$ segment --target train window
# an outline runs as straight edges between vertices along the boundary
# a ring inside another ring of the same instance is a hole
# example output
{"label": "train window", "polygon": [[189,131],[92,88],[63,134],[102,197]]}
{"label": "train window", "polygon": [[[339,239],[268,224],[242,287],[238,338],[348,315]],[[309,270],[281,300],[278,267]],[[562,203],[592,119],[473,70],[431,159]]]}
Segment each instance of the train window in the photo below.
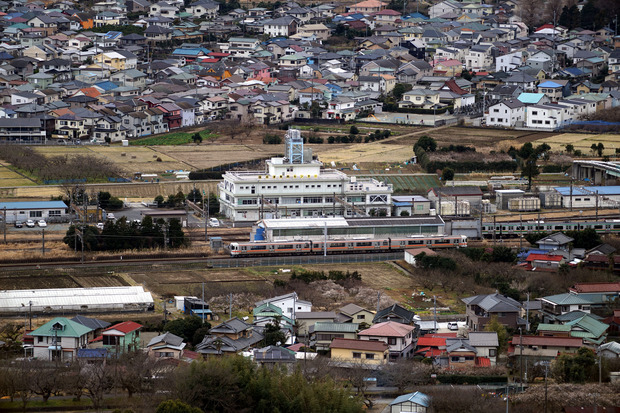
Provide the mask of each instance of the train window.
{"label": "train window", "polygon": [[620,229],[620,225],[613,225],[613,228],[616,229]]}
{"label": "train window", "polygon": [[388,245],[388,241],[386,240],[387,241],[383,241],[383,246],[387,246]]}
{"label": "train window", "polygon": [[413,240],[408,242],[408,245],[419,245],[423,244],[423,241],[421,240]]}
{"label": "train window", "polygon": [[594,229],[601,229],[604,227],[601,225],[596,225],[595,224]]}
{"label": "train window", "polygon": [[553,228],[556,230],[560,230],[564,228],[560,225],[557,225]]}
{"label": "train window", "polygon": [[257,245],[256,246],[252,246],[251,245],[250,250],[266,250],[267,247],[264,245]]}
{"label": "train window", "polygon": [[336,248],[340,248],[345,247],[345,243],[332,243],[331,242],[330,247]]}
{"label": "train window", "polygon": [[293,245],[289,245],[291,244],[287,245],[279,245],[278,244],[277,249],[292,249],[293,247]]}
{"label": "train window", "polygon": [[372,246],[372,242],[358,242],[356,245],[356,246],[361,247],[365,247]]}

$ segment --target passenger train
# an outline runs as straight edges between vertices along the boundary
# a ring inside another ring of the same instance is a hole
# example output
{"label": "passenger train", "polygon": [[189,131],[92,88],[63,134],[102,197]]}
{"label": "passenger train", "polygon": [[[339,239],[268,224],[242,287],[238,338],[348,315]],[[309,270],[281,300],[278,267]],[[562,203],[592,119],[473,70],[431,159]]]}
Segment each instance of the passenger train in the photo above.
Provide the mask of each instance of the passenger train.
{"label": "passenger train", "polygon": [[467,237],[463,235],[452,236],[430,235],[415,235],[411,237],[370,239],[327,240],[327,247],[324,241],[309,241],[247,242],[234,242],[229,244],[230,255],[234,257],[290,255],[323,254],[326,250],[328,254],[383,252],[401,251],[405,249],[426,247],[431,249],[446,248],[462,248],[467,247]]}
{"label": "passenger train", "polygon": [[541,220],[539,221],[515,222],[499,222],[495,224],[495,230],[493,223],[483,223],[482,228],[482,233],[483,237],[488,238],[493,237],[494,233],[496,237],[503,238],[517,237],[521,234],[525,234],[535,232],[551,232],[577,230],[592,229],[599,233],[611,233],[620,234],[620,220],[577,221],[564,222],[558,221],[552,221],[546,222]]}

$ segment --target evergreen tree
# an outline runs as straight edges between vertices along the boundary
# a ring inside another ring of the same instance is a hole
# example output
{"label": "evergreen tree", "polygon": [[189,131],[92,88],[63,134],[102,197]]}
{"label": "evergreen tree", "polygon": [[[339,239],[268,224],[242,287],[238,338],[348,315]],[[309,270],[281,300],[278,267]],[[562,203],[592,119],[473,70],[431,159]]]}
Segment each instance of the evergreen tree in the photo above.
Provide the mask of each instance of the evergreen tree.
{"label": "evergreen tree", "polygon": [[189,244],[189,240],[185,236],[180,221],[177,219],[171,219],[168,225],[168,230],[169,246],[172,248],[179,248],[188,244]]}
{"label": "evergreen tree", "polygon": [[599,13],[598,9],[595,5],[593,0],[589,0],[583,7],[581,11],[581,19],[580,24],[582,28],[590,30],[596,30],[596,20]]}

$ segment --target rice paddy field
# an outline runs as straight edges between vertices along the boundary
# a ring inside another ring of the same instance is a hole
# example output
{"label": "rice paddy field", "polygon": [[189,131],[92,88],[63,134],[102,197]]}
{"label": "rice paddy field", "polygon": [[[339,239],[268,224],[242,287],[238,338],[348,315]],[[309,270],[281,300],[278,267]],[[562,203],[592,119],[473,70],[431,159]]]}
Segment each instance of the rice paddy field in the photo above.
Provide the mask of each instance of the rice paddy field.
{"label": "rice paddy field", "polygon": [[34,181],[25,177],[3,165],[0,165],[0,187],[26,186],[33,185],[37,185]]}

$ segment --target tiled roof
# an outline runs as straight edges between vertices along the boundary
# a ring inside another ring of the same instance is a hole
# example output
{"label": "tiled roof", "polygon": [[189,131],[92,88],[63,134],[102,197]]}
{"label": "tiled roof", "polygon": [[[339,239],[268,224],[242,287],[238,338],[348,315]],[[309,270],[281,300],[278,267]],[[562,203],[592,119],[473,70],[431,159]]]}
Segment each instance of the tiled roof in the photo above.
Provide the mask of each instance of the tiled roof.
{"label": "tiled roof", "polygon": [[542,346],[565,347],[581,347],[583,344],[583,340],[579,338],[555,337],[533,336],[522,336],[522,338],[518,335],[513,337],[511,343],[513,345],[520,345],[521,339],[524,346]]}
{"label": "tiled roof", "polygon": [[414,326],[407,325],[392,321],[388,321],[376,324],[367,329],[363,330],[358,333],[358,336],[364,336],[387,337],[403,337],[410,333],[411,331],[416,330]]}
{"label": "tiled roof", "polygon": [[375,341],[363,340],[340,338],[334,338],[330,344],[330,348],[349,349],[353,350],[374,351],[384,351],[388,349],[388,345],[382,341]]}

